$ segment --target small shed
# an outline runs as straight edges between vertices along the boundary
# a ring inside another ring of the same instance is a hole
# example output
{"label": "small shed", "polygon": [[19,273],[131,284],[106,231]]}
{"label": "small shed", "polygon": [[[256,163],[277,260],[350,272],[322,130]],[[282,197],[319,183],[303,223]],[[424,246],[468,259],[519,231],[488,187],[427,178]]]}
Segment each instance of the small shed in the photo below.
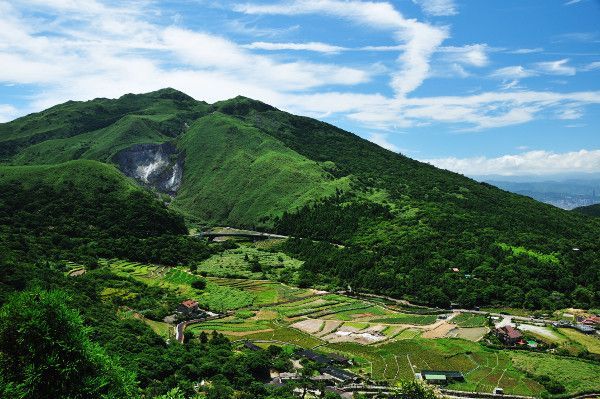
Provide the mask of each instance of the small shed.
{"label": "small shed", "polygon": [[440,385],[445,384],[443,385],[447,384],[448,380],[445,374],[436,373],[430,372],[432,373],[421,373],[424,380],[428,382],[428,383]]}
{"label": "small shed", "polygon": [[258,346],[250,341],[246,340],[244,343],[244,347],[252,351],[260,351],[263,349]]}

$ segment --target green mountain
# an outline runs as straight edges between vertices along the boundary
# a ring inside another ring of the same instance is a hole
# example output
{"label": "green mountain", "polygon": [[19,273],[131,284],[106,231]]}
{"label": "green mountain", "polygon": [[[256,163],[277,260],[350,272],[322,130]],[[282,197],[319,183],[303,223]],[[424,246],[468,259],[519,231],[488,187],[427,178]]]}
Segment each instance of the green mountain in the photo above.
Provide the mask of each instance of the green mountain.
{"label": "green mountain", "polygon": [[303,284],[353,288],[445,306],[454,301],[464,306],[498,303],[535,308],[553,308],[568,304],[587,306],[600,301],[600,260],[600,221],[540,203],[394,153],[343,130],[313,119],[292,115],[243,96],[209,105],[170,88],[151,93],[125,96],[115,100],[100,99],[84,102],[70,102],[0,125],[0,156],[7,165],[47,165],[85,158],[113,165],[141,185],[172,196],[171,207],[191,221],[212,225],[231,225],[271,230],[312,240],[288,240],[281,248],[305,261],[302,273]]}
{"label": "green mountain", "polygon": [[590,216],[600,216],[600,204],[594,204],[592,205],[579,207],[572,210],[575,212]]}

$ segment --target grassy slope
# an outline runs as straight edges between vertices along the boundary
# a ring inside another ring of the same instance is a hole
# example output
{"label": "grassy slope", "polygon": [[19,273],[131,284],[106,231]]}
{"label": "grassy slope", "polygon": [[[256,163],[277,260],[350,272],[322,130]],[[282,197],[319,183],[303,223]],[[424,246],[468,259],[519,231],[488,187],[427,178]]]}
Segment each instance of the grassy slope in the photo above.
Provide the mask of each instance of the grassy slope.
{"label": "grassy slope", "polygon": [[186,152],[185,169],[182,187],[173,205],[188,214],[209,222],[251,226],[266,221],[266,218],[301,206],[313,199],[334,194],[337,188],[345,188],[345,180],[337,180],[321,168],[319,164],[304,157],[286,147],[279,141],[232,117],[217,112],[197,120],[181,138],[178,146]]}
{"label": "grassy slope", "polygon": [[19,153],[14,159],[14,163],[21,164],[38,164],[43,163],[48,164],[64,162],[76,159],[92,159],[107,162],[120,150],[139,143],[161,143],[172,138],[160,132],[159,124],[145,116],[127,115],[105,128],[71,137],[48,140],[31,146]]}
{"label": "grassy slope", "polygon": [[130,192],[139,190],[138,186],[131,180],[123,176],[112,166],[93,161],[81,160],[55,165],[11,166],[0,166],[0,184],[4,185],[18,182],[25,189],[34,188],[40,185],[47,185],[58,189],[65,186],[74,186],[84,194],[93,196],[95,191],[109,191],[125,196]]}

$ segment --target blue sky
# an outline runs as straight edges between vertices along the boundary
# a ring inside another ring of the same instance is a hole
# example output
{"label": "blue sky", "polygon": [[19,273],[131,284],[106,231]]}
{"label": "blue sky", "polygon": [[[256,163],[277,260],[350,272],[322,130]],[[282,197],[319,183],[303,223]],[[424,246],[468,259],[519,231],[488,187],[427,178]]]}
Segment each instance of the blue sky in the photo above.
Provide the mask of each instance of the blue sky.
{"label": "blue sky", "polygon": [[292,112],[331,122],[394,151],[469,175],[547,175],[600,172],[600,0],[408,0],[386,1],[332,0],[228,1],[189,0],[171,1],[32,0],[0,1],[0,121],[4,121],[69,100],[86,100],[98,97],[118,97],[129,92],[140,93],[171,86],[209,103],[239,95],[255,98]]}

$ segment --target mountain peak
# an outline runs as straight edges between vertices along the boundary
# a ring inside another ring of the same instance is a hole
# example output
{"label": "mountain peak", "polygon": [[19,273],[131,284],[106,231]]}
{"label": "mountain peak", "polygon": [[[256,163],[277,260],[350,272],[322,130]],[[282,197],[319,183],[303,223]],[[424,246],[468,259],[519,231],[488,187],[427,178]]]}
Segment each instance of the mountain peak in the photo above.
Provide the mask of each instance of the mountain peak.
{"label": "mountain peak", "polygon": [[160,89],[155,91],[144,94],[141,94],[155,98],[164,99],[169,99],[183,101],[196,101],[194,98],[183,92],[178,90],[171,87]]}
{"label": "mountain peak", "polygon": [[235,97],[227,100],[217,102],[213,104],[213,107],[220,112],[231,115],[246,115],[252,111],[262,112],[267,111],[277,111],[275,107],[254,99],[239,95]]}

